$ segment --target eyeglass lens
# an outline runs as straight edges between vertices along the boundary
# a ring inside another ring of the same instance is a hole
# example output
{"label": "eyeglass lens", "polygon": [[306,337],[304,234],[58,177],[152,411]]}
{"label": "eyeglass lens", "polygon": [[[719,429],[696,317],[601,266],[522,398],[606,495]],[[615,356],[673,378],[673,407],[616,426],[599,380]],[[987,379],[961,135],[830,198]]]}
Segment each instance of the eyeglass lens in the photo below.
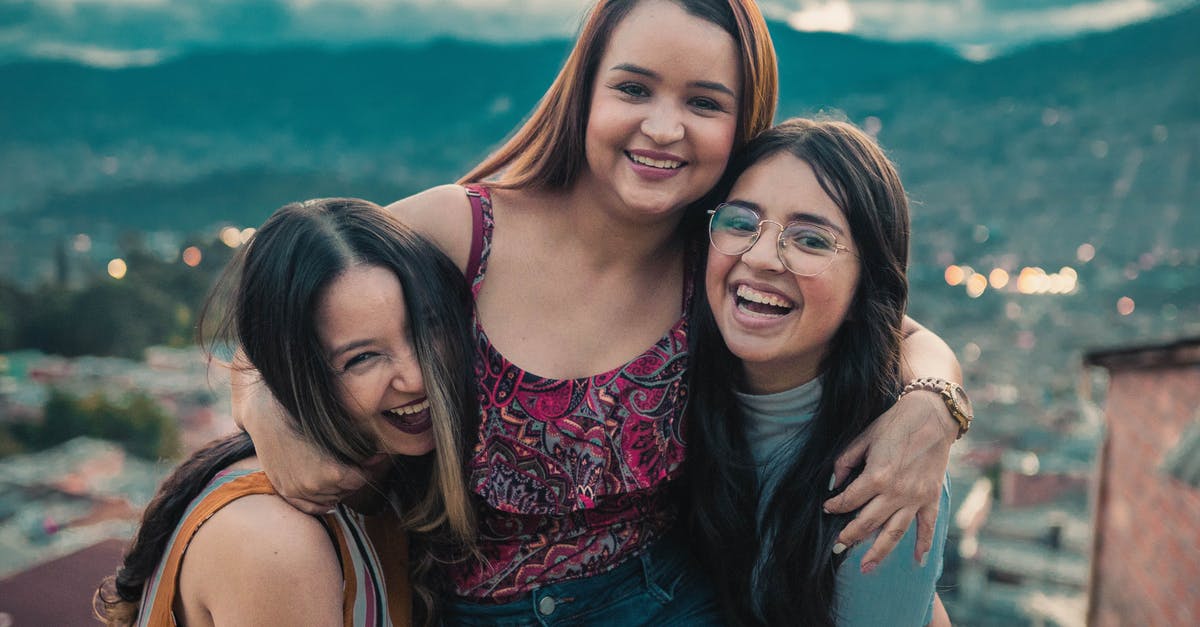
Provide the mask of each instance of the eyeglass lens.
{"label": "eyeglass lens", "polygon": [[[826,269],[831,263],[838,250],[836,239],[828,230],[820,226],[803,222],[793,222],[784,226],[782,232],[778,238],[780,259],[790,272],[802,275],[815,275]],[[737,204],[727,203],[719,206],[712,215],[709,227],[711,242],[718,251],[730,255],[740,255],[750,250],[758,240],[766,224],[777,224],[772,221],[762,220],[755,210]]]}

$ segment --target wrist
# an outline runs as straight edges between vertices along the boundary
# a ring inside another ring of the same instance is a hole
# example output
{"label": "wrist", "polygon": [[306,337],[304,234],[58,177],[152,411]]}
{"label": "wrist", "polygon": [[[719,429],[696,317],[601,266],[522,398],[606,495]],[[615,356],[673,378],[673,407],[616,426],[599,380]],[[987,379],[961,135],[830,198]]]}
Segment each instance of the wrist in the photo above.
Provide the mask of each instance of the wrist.
{"label": "wrist", "polygon": [[936,419],[928,422],[936,427],[936,432],[939,440],[952,444],[959,438],[959,424],[942,401],[938,393],[928,390],[915,390],[901,396],[897,402],[902,402],[906,399],[912,399],[911,402],[919,402],[926,407],[928,412],[936,416]]}
{"label": "wrist", "polygon": [[961,438],[969,429],[973,420],[973,409],[965,390],[959,384],[943,379],[928,377],[915,379],[905,385],[898,398],[923,392],[931,395],[936,407],[935,412],[944,418],[940,423],[949,429],[955,439]]}

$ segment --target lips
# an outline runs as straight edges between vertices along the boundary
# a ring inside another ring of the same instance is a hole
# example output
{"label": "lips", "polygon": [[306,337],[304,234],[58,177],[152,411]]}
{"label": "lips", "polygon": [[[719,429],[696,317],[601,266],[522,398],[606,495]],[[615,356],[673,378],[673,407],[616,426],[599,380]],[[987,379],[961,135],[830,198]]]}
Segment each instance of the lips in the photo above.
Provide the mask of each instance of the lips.
{"label": "lips", "polygon": [[780,318],[789,314],[797,308],[796,303],[790,299],[774,292],[751,286],[745,283],[738,283],[731,291],[737,311],[758,318],[765,318],[769,319]]}
{"label": "lips", "polygon": [[629,150],[624,153],[634,171],[643,178],[651,180],[661,180],[673,177],[688,165],[687,161],[673,154],[646,150]]}
{"label": "lips", "polygon": [[414,435],[419,435],[429,430],[432,425],[430,406],[427,397],[422,397],[403,405],[381,412],[387,422],[402,432]]}

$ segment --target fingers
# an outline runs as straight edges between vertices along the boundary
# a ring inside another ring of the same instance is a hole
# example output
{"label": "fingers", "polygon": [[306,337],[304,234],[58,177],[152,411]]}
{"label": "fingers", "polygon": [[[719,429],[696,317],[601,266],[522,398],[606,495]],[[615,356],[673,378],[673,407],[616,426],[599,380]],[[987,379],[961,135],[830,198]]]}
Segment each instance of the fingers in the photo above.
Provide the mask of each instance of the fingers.
{"label": "fingers", "polygon": [[865,574],[872,572],[885,557],[889,556],[907,532],[916,513],[916,509],[901,509],[891,516],[860,563],[860,570]]}
{"label": "fingers", "polygon": [[287,503],[296,509],[311,515],[320,515],[328,512],[336,506],[339,501],[335,500],[328,502],[282,496]]}
{"label": "fingers", "polygon": [[853,469],[862,465],[865,459],[869,441],[860,436],[839,456],[834,465],[834,475],[828,488],[832,490],[842,483],[850,474]]}
{"label": "fingers", "polygon": [[845,488],[843,492],[837,496],[827,500],[823,504],[823,510],[827,513],[845,513],[853,511],[861,507],[874,497],[884,493],[889,484],[883,469],[868,470],[861,474]]}
{"label": "fingers", "polygon": [[886,522],[897,511],[895,507],[885,504],[882,498],[875,498],[860,510],[854,519],[849,522],[838,536],[838,542],[848,547],[859,543],[866,539]]}
{"label": "fingers", "polygon": [[939,510],[939,503],[935,502],[932,506],[921,507],[917,512],[917,536],[914,557],[918,562],[924,565],[927,556],[933,545],[936,528],[936,522]]}

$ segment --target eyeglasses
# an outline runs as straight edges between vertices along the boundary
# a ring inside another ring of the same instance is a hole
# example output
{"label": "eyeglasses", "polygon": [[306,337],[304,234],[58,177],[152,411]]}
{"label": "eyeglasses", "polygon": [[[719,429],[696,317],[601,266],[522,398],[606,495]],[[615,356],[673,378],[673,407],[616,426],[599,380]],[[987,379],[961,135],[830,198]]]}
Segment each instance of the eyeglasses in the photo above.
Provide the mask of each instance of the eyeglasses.
{"label": "eyeglasses", "polygon": [[709,234],[711,244],[721,253],[735,256],[744,254],[754,246],[762,234],[764,223],[770,223],[780,228],[777,251],[780,261],[791,273],[803,276],[812,276],[820,274],[829,268],[838,252],[844,250],[853,255],[848,247],[838,242],[835,234],[825,227],[808,222],[797,221],[783,225],[773,220],[761,219],[758,212],[751,208],[737,203],[723,203],[710,211]]}

